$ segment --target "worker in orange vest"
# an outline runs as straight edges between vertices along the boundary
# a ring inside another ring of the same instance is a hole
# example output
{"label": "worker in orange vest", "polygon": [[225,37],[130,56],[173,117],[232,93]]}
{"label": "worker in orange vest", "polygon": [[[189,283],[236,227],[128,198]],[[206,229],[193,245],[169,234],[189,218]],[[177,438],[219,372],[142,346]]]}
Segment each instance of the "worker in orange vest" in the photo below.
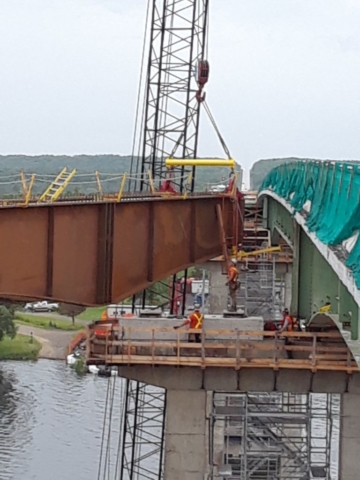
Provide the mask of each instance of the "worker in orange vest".
{"label": "worker in orange vest", "polygon": [[198,333],[189,333],[189,336],[188,341],[191,342],[201,343],[201,333],[203,321],[203,316],[201,312],[200,311],[200,305],[195,303],[194,308],[194,312],[191,314],[189,316],[181,325],[173,327],[175,328],[173,329],[177,329],[187,325],[191,326],[190,327],[190,329],[198,330],[200,332]]}
{"label": "worker in orange vest", "polygon": [[295,323],[294,319],[289,313],[289,311],[286,307],[283,312],[283,317],[281,322],[281,326],[279,331],[282,332],[286,331],[290,332],[294,331],[294,327]]}
{"label": "worker in orange vest", "polygon": [[231,300],[231,306],[230,310],[235,312],[237,311],[236,298],[236,291],[238,290],[239,286],[238,278],[239,272],[236,267],[237,263],[236,257],[231,260],[230,266],[228,272],[228,281],[226,284],[229,288],[229,292]]}
{"label": "worker in orange vest", "polygon": [[[104,329],[95,329],[95,335],[98,337],[103,337],[107,335],[107,331]],[[100,322],[106,322],[108,319],[107,310],[104,310],[102,314],[101,315]]]}

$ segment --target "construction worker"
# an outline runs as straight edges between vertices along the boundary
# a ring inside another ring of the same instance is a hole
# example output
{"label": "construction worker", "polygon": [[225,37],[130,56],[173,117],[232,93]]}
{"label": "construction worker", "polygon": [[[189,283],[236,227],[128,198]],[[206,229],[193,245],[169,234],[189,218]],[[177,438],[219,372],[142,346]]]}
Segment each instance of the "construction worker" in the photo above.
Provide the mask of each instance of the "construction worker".
{"label": "construction worker", "polygon": [[294,331],[294,324],[295,326],[294,318],[289,314],[289,310],[286,308],[285,308],[282,313],[283,313],[283,317],[279,331],[282,332],[287,331],[291,332]]}
{"label": "construction worker", "polygon": [[237,262],[236,258],[232,258],[228,272],[228,281],[226,284],[229,288],[229,292],[231,300],[231,306],[230,310],[235,312],[237,311],[236,298],[236,291],[237,291],[239,287],[238,278],[239,272],[236,267]]}
{"label": "construction worker", "polygon": [[191,326],[190,327],[190,329],[194,329],[199,331],[199,333],[189,333],[188,341],[191,342],[201,343],[201,333],[203,320],[203,316],[201,312],[200,311],[200,305],[195,303],[194,308],[194,312],[191,314],[189,316],[181,325],[173,327],[175,328],[173,329],[177,329],[187,325]]}
{"label": "construction worker", "polygon": [[[98,337],[106,337],[107,333],[108,333],[106,329],[101,329],[101,328],[99,329],[95,329],[95,336]],[[102,322],[107,322],[108,320],[107,310],[104,310],[102,314],[101,313],[100,323],[101,321],[100,326]]]}

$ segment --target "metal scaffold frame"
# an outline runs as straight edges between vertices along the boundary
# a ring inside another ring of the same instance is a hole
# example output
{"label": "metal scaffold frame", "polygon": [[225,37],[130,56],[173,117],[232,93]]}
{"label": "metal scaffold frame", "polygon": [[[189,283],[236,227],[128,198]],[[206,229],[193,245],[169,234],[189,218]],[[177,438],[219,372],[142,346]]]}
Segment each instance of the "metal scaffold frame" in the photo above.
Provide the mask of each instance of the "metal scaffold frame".
{"label": "metal scaffold frame", "polygon": [[337,476],[336,467],[338,455],[334,451],[340,419],[340,401],[338,396],[327,394],[296,394],[275,392],[270,394],[261,393],[247,394],[215,393],[213,397],[210,437],[212,441],[210,452],[211,480],[229,479],[234,480],[286,480],[290,479],[312,480],[319,479],[334,480]]}
{"label": "metal scaffold frame", "polygon": [[245,314],[248,316],[263,316],[265,320],[280,320],[282,311],[285,305],[285,281],[283,275],[276,276],[276,255],[272,255],[270,259],[268,254],[262,254],[260,258],[250,262],[246,258],[245,265],[245,271],[241,276],[241,287],[238,292],[238,305],[244,305]]}
{"label": "metal scaffold frame", "polygon": [[140,479],[159,480],[163,479],[163,465],[164,461],[163,456],[166,401],[166,394],[164,390],[156,387],[138,382],[127,380],[125,402],[125,414],[123,431],[122,450],[122,460],[120,480],[136,480]]}
{"label": "metal scaffold frame", "polygon": [[[135,166],[133,162],[137,130],[137,124],[135,128],[131,173],[137,175],[138,180],[129,182],[128,189],[136,191],[158,191],[165,179],[170,179],[176,190],[186,194],[194,191],[195,167],[173,167],[170,174],[164,162],[167,157],[174,157],[178,151],[182,159],[196,159],[198,141],[200,108],[199,87],[196,77],[196,69],[200,60],[204,60],[206,45],[207,24],[209,0],[149,0],[148,7],[150,30],[149,49],[144,108],[140,116],[139,156]],[[135,381],[127,381],[127,399],[125,403],[121,480],[151,479],[163,479],[163,453],[166,409],[166,390],[156,389],[156,400],[155,417],[150,413],[154,407],[154,388]],[[170,304],[170,313],[173,314],[181,295],[181,312],[184,316],[186,304],[187,271],[185,271],[183,285],[180,293],[178,278],[174,275],[169,291],[169,298],[163,300]],[[146,449],[142,438],[147,438],[148,433],[144,434],[144,428],[151,429],[151,420],[161,432],[153,435],[150,449]],[[146,305],[146,290],[142,295],[142,306]],[[138,102],[141,94],[141,79],[140,81]],[[133,296],[133,310],[137,301]],[[149,456],[152,467],[149,471]],[[144,420],[149,413],[150,420]]]}

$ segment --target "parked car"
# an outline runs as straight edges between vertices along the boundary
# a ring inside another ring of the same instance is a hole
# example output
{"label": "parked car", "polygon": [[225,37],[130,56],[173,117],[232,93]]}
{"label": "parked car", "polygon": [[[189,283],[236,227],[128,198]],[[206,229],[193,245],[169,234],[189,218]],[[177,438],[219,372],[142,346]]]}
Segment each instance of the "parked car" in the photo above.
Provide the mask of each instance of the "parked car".
{"label": "parked car", "polygon": [[51,312],[56,311],[60,308],[58,303],[50,303],[46,301],[41,301],[39,302],[31,303],[27,303],[24,308],[26,310],[24,311],[43,312]]}

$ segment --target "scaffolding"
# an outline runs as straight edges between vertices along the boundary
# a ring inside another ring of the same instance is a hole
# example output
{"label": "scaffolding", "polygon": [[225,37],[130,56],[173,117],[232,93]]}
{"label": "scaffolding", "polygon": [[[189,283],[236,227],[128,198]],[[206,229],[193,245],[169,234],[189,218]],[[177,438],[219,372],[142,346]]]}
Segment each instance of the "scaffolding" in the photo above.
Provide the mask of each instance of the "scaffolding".
{"label": "scaffolding", "polygon": [[127,380],[124,410],[124,426],[123,431],[120,480],[138,480],[142,479],[155,480],[161,480],[163,477],[163,471],[164,461],[163,457],[164,447],[166,399],[166,390],[138,382]]}
{"label": "scaffolding", "polygon": [[245,264],[245,269],[240,276],[240,286],[237,297],[237,304],[242,305],[246,316],[262,316],[266,320],[280,320],[282,311],[285,305],[285,282],[284,275],[276,275],[276,258],[274,254],[270,259],[268,254],[263,254],[257,261],[246,259]]}
{"label": "scaffolding", "polygon": [[333,447],[337,445],[340,417],[340,396],[327,394],[296,394],[275,392],[271,393],[242,394],[234,393],[214,393],[210,418],[211,432],[210,459],[211,473],[209,479],[214,480],[287,480],[291,479],[312,480],[318,479],[333,480],[337,479],[337,450]]}

